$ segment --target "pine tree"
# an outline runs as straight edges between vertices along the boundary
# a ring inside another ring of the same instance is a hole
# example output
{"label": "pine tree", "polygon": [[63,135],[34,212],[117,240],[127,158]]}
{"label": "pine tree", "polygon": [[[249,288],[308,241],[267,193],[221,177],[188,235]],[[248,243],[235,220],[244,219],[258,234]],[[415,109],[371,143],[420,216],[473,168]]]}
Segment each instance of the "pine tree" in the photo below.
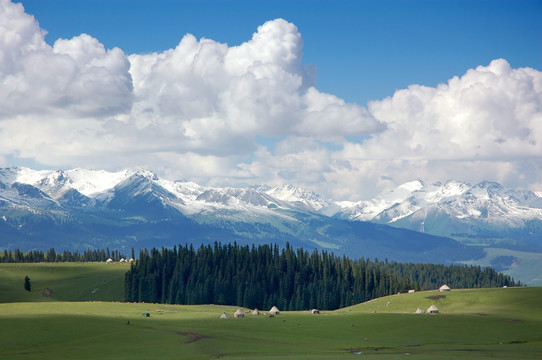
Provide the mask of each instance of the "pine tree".
{"label": "pine tree", "polygon": [[24,283],[24,288],[25,290],[30,292],[31,291],[31,287],[30,278],[27,276],[25,276]]}

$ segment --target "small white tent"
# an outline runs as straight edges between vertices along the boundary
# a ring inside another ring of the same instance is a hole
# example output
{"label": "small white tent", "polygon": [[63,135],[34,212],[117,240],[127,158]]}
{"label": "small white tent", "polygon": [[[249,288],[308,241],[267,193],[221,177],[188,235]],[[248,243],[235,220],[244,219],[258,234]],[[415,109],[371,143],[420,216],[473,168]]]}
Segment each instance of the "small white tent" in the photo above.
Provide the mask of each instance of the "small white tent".
{"label": "small white tent", "polygon": [[234,317],[237,318],[243,318],[245,315],[244,311],[241,309],[237,309],[235,313],[234,312]]}
{"label": "small white tent", "polygon": [[113,259],[112,258],[108,258],[106,261],[106,263],[113,263]]}
{"label": "small white tent", "polygon": [[252,315],[260,315],[260,312],[256,307],[252,313]]}
{"label": "small white tent", "polygon": [[280,314],[280,313],[279,309],[275,306],[274,306],[269,310],[269,314],[272,315],[276,315]]}
{"label": "small white tent", "polygon": [[450,287],[449,287],[445,284],[443,285],[439,288],[439,290],[440,292],[449,291],[451,290]]}
{"label": "small white tent", "polygon": [[439,309],[434,305],[431,305],[427,310],[426,312],[429,314],[435,314],[439,313]]}
{"label": "small white tent", "polygon": [[317,309],[312,309],[311,312],[313,314],[320,314],[320,311]]}
{"label": "small white tent", "polygon": [[421,308],[417,308],[417,310],[413,313],[418,314],[423,314],[424,312]]}
{"label": "small white tent", "polygon": [[228,314],[227,316],[226,312],[223,312],[221,316],[219,317],[222,319],[228,319]]}

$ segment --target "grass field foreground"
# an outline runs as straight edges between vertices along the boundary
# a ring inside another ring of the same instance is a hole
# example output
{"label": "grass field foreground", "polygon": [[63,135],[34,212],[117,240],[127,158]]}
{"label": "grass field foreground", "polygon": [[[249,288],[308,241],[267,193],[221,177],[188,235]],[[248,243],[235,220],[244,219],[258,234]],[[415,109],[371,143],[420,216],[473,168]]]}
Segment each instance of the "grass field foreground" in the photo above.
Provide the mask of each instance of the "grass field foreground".
{"label": "grass field foreground", "polygon": [[[542,287],[455,290],[445,293],[430,291],[395,295],[334,311],[323,311],[318,315],[312,315],[309,311],[283,312],[275,317],[247,315],[241,319],[232,318],[236,307],[211,305],[171,305],[98,301],[72,302],[54,300],[6,302],[0,304],[0,358],[5,359],[225,359],[315,359],[360,358],[395,359],[403,358],[430,359],[470,358],[537,359],[542,352],[542,308],[539,304],[542,293]],[[74,266],[74,274],[78,274],[80,290],[72,292],[77,296],[93,287],[85,283],[86,279],[98,280],[106,274],[114,275],[117,269],[98,264],[89,267],[99,274],[86,277],[81,269]],[[437,315],[411,314],[419,307],[426,310],[432,303],[441,310]],[[20,270],[14,270],[17,287],[23,288]],[[53,272],[57,281],[71,272]],[[219,319],[223,312],[229,313],[230,319]],[[8,271],[2,267],[2,285]],[[39,272],[48,273],[40,268],[33,276],[39,280]],[[1,300],[6,295],[2,287]]]}

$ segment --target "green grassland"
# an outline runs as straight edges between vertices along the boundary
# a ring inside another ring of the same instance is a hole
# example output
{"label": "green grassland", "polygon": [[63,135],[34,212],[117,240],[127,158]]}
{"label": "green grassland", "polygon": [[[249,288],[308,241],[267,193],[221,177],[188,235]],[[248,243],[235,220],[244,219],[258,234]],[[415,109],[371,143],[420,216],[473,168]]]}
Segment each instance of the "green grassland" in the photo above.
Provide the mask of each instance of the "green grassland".
{"label": "green grassland", "polygon": [[463,262],[464,264],[473,265],[490,266],[493,259],[500,256],[512,256],[517,259],[509,268],[501,272],[512,277],[516,280],[520,280],[530,286],[542,286],[542,253],[528,252],[518,251],[500,248],[484,248],[485,258]]}
{"label": "green grassland", "polygon": [[[330,359],[351,358],[402,359],[406,358],[427,359],[471,358],[536,359],[542,354],[542,287],[504,288],[465,290],[454,289],[450,292],[427,291],[389,296],[335,311],[326,311],[314,316],[308,311],[284,312],[274,317],[247,315],[239,320],[232,317],[236,307],[211,305],[171,305],[117,302],[123,291],[109,290],[114,286],[122,289],[122,278],[129,265],[113,264],[1,264],[0,271],[0,359],[287,359]],[[440,315],[412,314],[418,308],[427,309],[432,303],[440,309]],[[32,280],[33,292],[23,291],[23,279],[27,274]],[[52,298],[39,294],[45,286],[53,290]],[[219,319],[223,312],[229,313],[230,319]],[[105,297],[101,300],[89,298],[98,294]],[[89,289],[100,289],[89,296]],[[151,313],[149,318],[141,315],[145,312]]]}
{"label": "green grassland", "polygon": [[[124,275],[131,266],[127,263],[115,263],[111,264],[101,263],[0,263],[0,302],[71,301],[122,301],[124,297]],[[31,279],[32,292],[24,291],[24,279],[26,275]]]}

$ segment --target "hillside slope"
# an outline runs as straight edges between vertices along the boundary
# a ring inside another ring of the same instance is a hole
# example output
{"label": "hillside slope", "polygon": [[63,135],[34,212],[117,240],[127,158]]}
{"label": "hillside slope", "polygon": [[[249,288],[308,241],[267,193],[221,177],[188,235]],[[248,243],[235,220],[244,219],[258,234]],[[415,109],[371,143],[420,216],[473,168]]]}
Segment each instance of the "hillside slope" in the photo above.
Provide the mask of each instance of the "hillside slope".
{"label": "hillside slope", "polygon": [[[124,301],[124,276],[131,266],[127,263],[116,263],[112,264],[98,263],[0,263],[0,303],[19,302],[81,301]],[[31,291],[25,291],[23,286],[25,276],[30,277]]]}
{"label": "hillside slope", "polygon": [[512,287],[508,288],[457,289],[446,292],[439,292],[438,290],[422,291],[411,293],[397,294],[376,299],[336,311],[340,313],[345,312],[377,313],[392,314],[414,314],[418,307],[425,311],[433,304],[439,309],[439,315],[459,315],[492,316],[518,320],[535,319],[542,322],[542,309],[539,305],[539,300],[542,295],[542,287]]}
{"label": "hillside slope", "polygon": [[[315,359],[320,360],[351,359],[353,355],[383,359],[405,358],[440,359],[537,359],[542,351],[540,307],[534,306],[542,295],[542,288],[519,288],[458,291],[452,290],[448,298],[450,306],[442,305],[443,313],[436,315],[418,315],[402,313],[367,313],[366,304],[313,316],[309,311],[295,312],[284,312],[274,317],[247,315],[239,320],[231,317],[237,307],[206,305],[194,306],[97,302],[56,302],[0,304],[2,317],[0,357],[14,359],[74,358],[81,359],[147,359],[151,358],[172,359],[184,358],[195,359],[225,358],[230,359]],[[391,302],[388,307],[399,306],[403,298],[414,294],[405,294],[377,300]],[[219,319],[223,311],[230,315],[229,319]],[[471,309],[476,312],[462,312],[460,308]],[[424,297],[430,293],[419,293]],[[141,316],[148,312],[150,317]]]}

